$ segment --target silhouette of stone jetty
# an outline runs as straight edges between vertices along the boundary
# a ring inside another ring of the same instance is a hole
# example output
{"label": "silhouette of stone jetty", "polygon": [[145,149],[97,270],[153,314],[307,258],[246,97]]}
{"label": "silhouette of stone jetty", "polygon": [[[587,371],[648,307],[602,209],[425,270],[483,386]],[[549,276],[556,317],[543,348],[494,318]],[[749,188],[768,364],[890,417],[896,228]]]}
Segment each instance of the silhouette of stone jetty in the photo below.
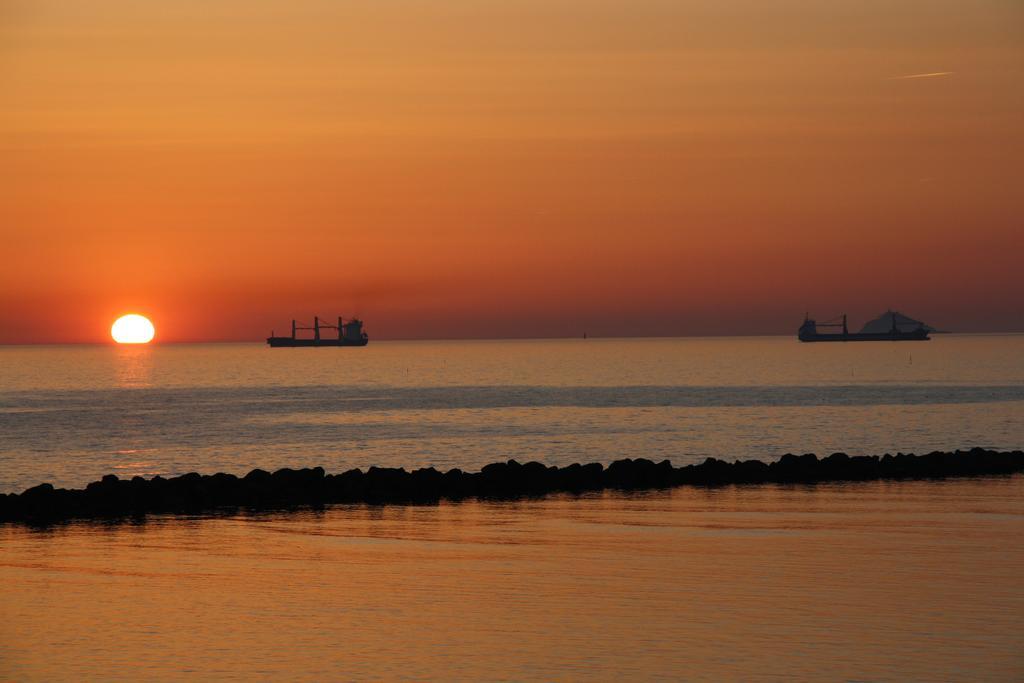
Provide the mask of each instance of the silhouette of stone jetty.
{"label": "silhouette of stone jetty", "polygon": [[355,469],[335,475],[326,474],[324,468],[282,469],[272,473],[257,468],[243,477],[222,473],[207,475],[191,473],[176,477],[122,480],[110,474],[82,489],[69,490],[42,483],[19,494],[0,494],[0,522],[47,524],[72,519],[137,517],[152,513],[205,513],[243,509],[262,510],[341,503],[429,503],[443,499],[490,498],[505,499],[536,496],[557,492],[577,493],[609,489],[628,490],[655,489],[686,485],[699,486],[776,483],[795,484],[851,481],[917,479],[1009,474],[1024,471],[1024,452],[975,449],[965,451],[852,457],[839,452],[821,459],[814,455],[786,455],[771,464],[756,460],[728,462],[710,458],[699,464],[675,467],[666,459],[658,463],[643,458],[618,460],[605,467],[601,463],[575,464],[560,468],[536,462],[521,464],[513,460],[487,465],[475,474],[456,469],[443,472],[430,468],[413,470],[371,467],[366,471]]}

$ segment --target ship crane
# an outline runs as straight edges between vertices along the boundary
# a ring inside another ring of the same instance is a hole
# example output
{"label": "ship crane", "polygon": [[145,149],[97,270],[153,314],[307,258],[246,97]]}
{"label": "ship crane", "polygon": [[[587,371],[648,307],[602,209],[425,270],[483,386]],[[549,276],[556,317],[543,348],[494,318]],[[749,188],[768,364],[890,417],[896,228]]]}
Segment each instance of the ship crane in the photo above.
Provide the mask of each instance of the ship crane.
{"label": "ship crane", "polygon": [[[816,323],[816,327],[842,327],[843,333],[844,335],[848,334],[847,321],[847,316],[845,313],[841,315],[824,322]],[[806,322],[806,315],[805,320]]]}
{"label": "ship crane", "polygon": [[[847,326],[847,316],[845,313],[822,323],[816,323],[816,327],[842,327],[844,336],[849,334]],[[891,322],[890,334],[897,334],[899,330],[895,312],[890,312]]]}
{"label": "ship crane", "polygon": [[337,329],[338,339],[343,339],[344,327],[343,318],[339,315],[336,325],[322,322],[319,316],[314,316],[314,324],[311,326],[296,325],[296,321],[292,320],[292,337],[295,338],[297,330],[314,330],[314,340],[320,340],[320,330],[325,329]]}

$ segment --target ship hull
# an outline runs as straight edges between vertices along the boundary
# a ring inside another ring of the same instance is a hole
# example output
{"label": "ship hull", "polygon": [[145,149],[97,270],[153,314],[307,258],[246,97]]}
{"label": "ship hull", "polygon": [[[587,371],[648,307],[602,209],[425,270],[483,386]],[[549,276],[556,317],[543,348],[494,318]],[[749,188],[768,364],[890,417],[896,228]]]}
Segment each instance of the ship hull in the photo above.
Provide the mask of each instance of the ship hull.
{"label": "ship hull", "polygon": [[359,340],[339,339],[297,339],[290,337],[269,337],[267,340],[268,345],[273,348],[316,347],[361,347],[368,345],[368,339],[364,338]]}
{"label": "ship hull", "polygon": [[801,333],[798,338],[802,342],[855,342],[878,341],[930,341],[929,333],[925,330],[917,330],[912,332],[866,333],[831,334],[825,333]]}

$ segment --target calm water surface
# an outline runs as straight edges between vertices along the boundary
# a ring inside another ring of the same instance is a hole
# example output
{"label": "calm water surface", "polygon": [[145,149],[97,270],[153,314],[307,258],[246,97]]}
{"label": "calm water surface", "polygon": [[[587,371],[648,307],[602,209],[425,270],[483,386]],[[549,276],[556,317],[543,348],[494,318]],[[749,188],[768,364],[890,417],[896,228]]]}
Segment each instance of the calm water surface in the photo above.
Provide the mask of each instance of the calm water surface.
{"label": "calm water surface", "polygon": [[417,678],[431,680],[555,679],[818,680],[1022,680],[1024,672],[1024,476],[999,479],[789,487],[682,488],[667,493],[429,506],[335,507],[325,511],[209,519],[154,518],[142,525],[72,524],[45,531],[0,526],[0,678],[27,680],[220,678],[310,680]]}
{"label": "calm water surface", "polygon": [[[71,524],[44,530],[0,525],[0,680],[231,678],[322,679],[722,679],[1017,680],[1024,678],[1024,477],[954,481],[685,489],[634,496],[608,494],[499,503],[469,502],[431,506],[354,507],[221,518],[153,517],[141,524]],[[773,458],[787,451],[873,453],[1024,444],[1024,337],[1020,336],[942,336],[926,344],[803,345],[783,338],[409,343],[375,343],[364,349],[269,349],[256,345],[0,348],[0,490],[19,490],[43,481],[79,486],[111,471],[126,476],[323,464],[329,471],[374,464],[473,468],[507,456],[561,464],[641,455],[684,463],[709,456]]]}
{"label": "calm water surface", "polygon": [[642,456],[684,464],[708,457],[773,459],[786,452],[873,454],[980,446],[1020,449],[1024,433],[1024,336],[938,336],[929,343],[800,344],[791,338],[513,341],[505,342],[376,342],[363,349],[270,349],[261,345],[160,345],[144,347],[0,347],[0,491],[17,491],[44,481],[77,487],[113,471],[123,476],[225,471],[243,473],[254,467],[323,466],[330,471],[373,465],[475,469],[497,459],[539,460],[553,464]]}

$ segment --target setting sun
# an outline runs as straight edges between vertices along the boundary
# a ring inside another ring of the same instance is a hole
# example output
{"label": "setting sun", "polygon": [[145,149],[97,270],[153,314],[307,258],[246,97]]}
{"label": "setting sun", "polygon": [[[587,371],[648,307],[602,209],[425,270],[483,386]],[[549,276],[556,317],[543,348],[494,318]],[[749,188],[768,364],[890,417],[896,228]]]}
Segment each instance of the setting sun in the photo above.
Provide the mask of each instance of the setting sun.
{"label": "setting sun", "polygon": [[128,314],[117,319],[112,326],[111,334],[115,342],[123,344],[141,344],[150,342],[154,338],[155,329],[151,321],[142,315],[134,314]]}

